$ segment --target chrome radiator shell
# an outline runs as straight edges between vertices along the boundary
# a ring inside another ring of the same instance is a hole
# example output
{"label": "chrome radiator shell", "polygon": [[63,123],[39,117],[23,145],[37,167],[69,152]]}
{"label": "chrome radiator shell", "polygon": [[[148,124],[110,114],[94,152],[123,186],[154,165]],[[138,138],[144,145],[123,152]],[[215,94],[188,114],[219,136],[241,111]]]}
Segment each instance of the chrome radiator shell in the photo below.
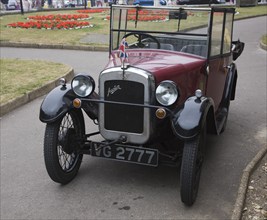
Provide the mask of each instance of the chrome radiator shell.
{"label": "chrome radiator shell", "polygon": [[[99,93],[101,101],[107,101],[107,97],[114,95],[119,95],[120,92],[123,97],[123,84],[135,85],[139,85],[138,88],[143,87],[143,92],[142,103],[136,103],[140,105],[151,105],[154,99],[155,84],[155,80],[153,75],[143,70],[132,67],[128,67],[127,69],[123,69],[120,67],[112,67],[101,72],[99,79]],[[108,120],[109,115],[104,114],[108,112],[106,108],[112,105],[117,105],[117,109],[126,108],[130,109],[135,107],[128,105],[100,103],[99,106],[99,127],[100,133],[105,139],[110,140],[116,140],[122,136],[126,136],[126,143],[143,144],[147,142],[150,136],[152,131],[151,124],[151,110],[147,107],[139,107],[139,116],[142,108],[143,118],[138,117],[136,120],[142,120],[142,129],[132,129],[130,124],[125,121],[122,123],[126,123],[119,129],[111,129],[112,126],[107,126],[106,120]],[[127,93],[127,100],[125,96],[124,101],[122,101],[113,99],[114,102],[131,103],[135,103],[131,99],[132,95]],[[110,112],[115,116],[114,123],[118,122],[121,118],[120,115],[116,115],[116,112]],[[129,115],[133,112],[127,111],[129,113],[128,117],[125,116],[124,118],[128,118],[132,117],[134,120],[134,115]],[[105,84],[112,85],[112,81],[114,81],[113,86],[105,89]],[[138,93],[139,91],[135,91]]]}

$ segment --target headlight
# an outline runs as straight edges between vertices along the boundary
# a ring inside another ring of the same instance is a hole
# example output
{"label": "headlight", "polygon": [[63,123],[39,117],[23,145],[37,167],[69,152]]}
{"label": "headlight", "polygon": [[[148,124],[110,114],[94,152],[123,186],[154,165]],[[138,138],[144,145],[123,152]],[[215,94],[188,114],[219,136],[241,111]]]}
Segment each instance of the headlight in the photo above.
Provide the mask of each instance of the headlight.
{"label": "headlight", "polygon": [[84,97],[88,96],[93,92],[95,87],[95,83],[92,77],[85,75],[78,75],[73,78],[71,85],[74,92],[77,96]]}
{"label": "headlight", "polygon": [[173,104],[177,99],[179,95],[177,89],[176,85],[174,82],[170,81],[162,81],[159,85],[156,90],[156,98],[159,103],[164,106],[169,106]]}

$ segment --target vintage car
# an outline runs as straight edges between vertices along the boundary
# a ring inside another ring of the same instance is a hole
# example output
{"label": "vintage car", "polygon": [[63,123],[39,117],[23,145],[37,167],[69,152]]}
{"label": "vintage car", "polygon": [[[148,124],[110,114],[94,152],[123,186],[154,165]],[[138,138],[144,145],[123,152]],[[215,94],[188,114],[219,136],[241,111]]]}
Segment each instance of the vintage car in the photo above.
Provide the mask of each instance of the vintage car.
{"label": "vintage car", "polygon": [[[241,53],[244,47],[243,43],[239,41],[232,42],[233,24],[235,8],[222,8],[150,7],[113,5],[110,12],[110,32],[109,61],[99,76],[98,81],[87,74],[77,74],[69,84],[64,79],[60,79],[60,85],[51,91],[45,98],[41,105],[39,118],[46,126],[44,141],[44,158],[47,171],[53,181],[63,184],[70,182],[77,175],[84,154],[97,157],[150,166],[169,165],[175,165],[180,171],[180,192],[182,202],[189,206],[193,204],[197,195],[206,142],[206,133],[220,134],[224,131],[229,110],[230,101],[234,100],[237,80],[237,69],[234,61]],[[86,125],[91,121],[95,122],[97,130],[93,132],[86,132]]]}

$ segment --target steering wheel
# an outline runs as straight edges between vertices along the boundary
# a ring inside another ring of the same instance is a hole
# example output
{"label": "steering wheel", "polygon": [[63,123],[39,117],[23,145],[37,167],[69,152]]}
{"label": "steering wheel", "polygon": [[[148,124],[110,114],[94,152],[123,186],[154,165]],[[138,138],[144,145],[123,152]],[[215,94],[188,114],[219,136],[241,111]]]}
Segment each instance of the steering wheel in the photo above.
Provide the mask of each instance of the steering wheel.
{"label": "steering wheel", "polygon": [[152,41],[156,43],[157,45],[157,49],[160,49],[160,42],[153,36],[149,34],[143,33],[141,33],[131,32],[127,34],[122,37],[123,38],[121,39],[126,38],[132,35],[136,37],[137,39],[138,37],[137,43],[133,45],[136,45],[134,46],[140,48],[144,48],[146,46],[144,42],[144,40],[149,39],[149,38],[153,40]]}

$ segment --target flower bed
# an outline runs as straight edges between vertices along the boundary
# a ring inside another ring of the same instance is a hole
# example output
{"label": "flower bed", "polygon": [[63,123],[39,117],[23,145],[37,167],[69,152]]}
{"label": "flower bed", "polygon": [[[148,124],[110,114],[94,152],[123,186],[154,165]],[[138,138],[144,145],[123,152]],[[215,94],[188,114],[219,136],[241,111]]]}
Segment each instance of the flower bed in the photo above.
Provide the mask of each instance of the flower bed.
{"label": "flower bed", "polygon": [[[151,16],[145,15],[147,16],[138,16],[138,21],[153,21],[155,22],[160,21],[164,21],[168,19],[164,16],[154,15],[149,15]],[[136,20],[136,16],[128,16],[128,18],[127,19],[131,21],[135,21]]]}
{"label": "flower bed", "polygon": [[[138,13],[138,21],[143,21],[156,22],[165,21],[169,20],[169,12],[165,10],[158,10],[155,12],[156,11],[146,10],[139,10]],[[135,21],[136,19],[136,10],[134,9],[130,10],[128,12],[127,20],[131,21]],[[110,16],[109,15],[104,18],[106,20],[110,20]]]}
{"label": "flower bed", "polygon": [[[139,10],[138,13],[138,21],[142,21],[157,22],[168,21],[169,19],[169,11],[165,10],[159,10],[155,11],[147,10]],[[127,20],[134,21],[136,20],[136,10],[134,9],[130,10],[128,10],[128,15]],[[187,16],[194,16],[196,15],[192,12],[187,12]],[[103,19],[106,20],[110,20],[110,16],[108,15]]]}
{"label": "flower bed", "polygon": [[[169,19],[165,16],[153,15],[145,15],[143,16],[138,16],[138,21],[157,22],[163,21],[167,21]],[[136,20],[136,16],[132,15],[129,15],[127,18],[127,20],[131,21],[135,21]],[[105,20],[110,20],[110,16],[106,16]]]}
{"label": "flower bed", "polygon": [[85,9],[83,10],[79,10],[76,12],[81,13],[100,13],[105,12],[110,10],[108,9]]}
{"label": "flower bed", "polygon": [[41,16],[35,15],[37,16],[30,16],[26,18],[30,21],[24,22],[17,22],[9,24],[6,26],[13,28],[23,28],[27,29],[31,28],[40,29],[62,29],[66,30],[73,29],[77,29],[93,27],[94,26],[87,21],[82,21],[80,20],[90,19],[89,15],[84,14],[74,15],[76,14],[67,15],[63,15],[59,14],[57,15],[49,15]]}
{"label": "flower bed", "polygon": [[71,29],[76,29],[92,27],[93,25],[86,21],[30,21],[26,22],[19,22],[8,24],[9,27],[16,28],[23,28],[27,29],[31,28],[42,29],[66,29],[64,30]]}
{"label": "flower bed", "polygon": [[[147,16],[148,14],[148,16],[153,15],[159,15],[157,14],[164,15],[168,15],[169,12],[165,10],[159,10],[155,11],[151,10],[139,10],[138,13],[139,17],[141,15]],[[129,10],[128,13],[130,15],[134,15],[136,14],[136,10],[134,8],[133,10]]]}
{"label": "flower bed", "polygon": [[81,20],[90,19],[89,15],[87,14],[59,14],[55,15],[40,15],[30,16],[26,19],[31,20],[43,20],[41,21],[46,20]]}

